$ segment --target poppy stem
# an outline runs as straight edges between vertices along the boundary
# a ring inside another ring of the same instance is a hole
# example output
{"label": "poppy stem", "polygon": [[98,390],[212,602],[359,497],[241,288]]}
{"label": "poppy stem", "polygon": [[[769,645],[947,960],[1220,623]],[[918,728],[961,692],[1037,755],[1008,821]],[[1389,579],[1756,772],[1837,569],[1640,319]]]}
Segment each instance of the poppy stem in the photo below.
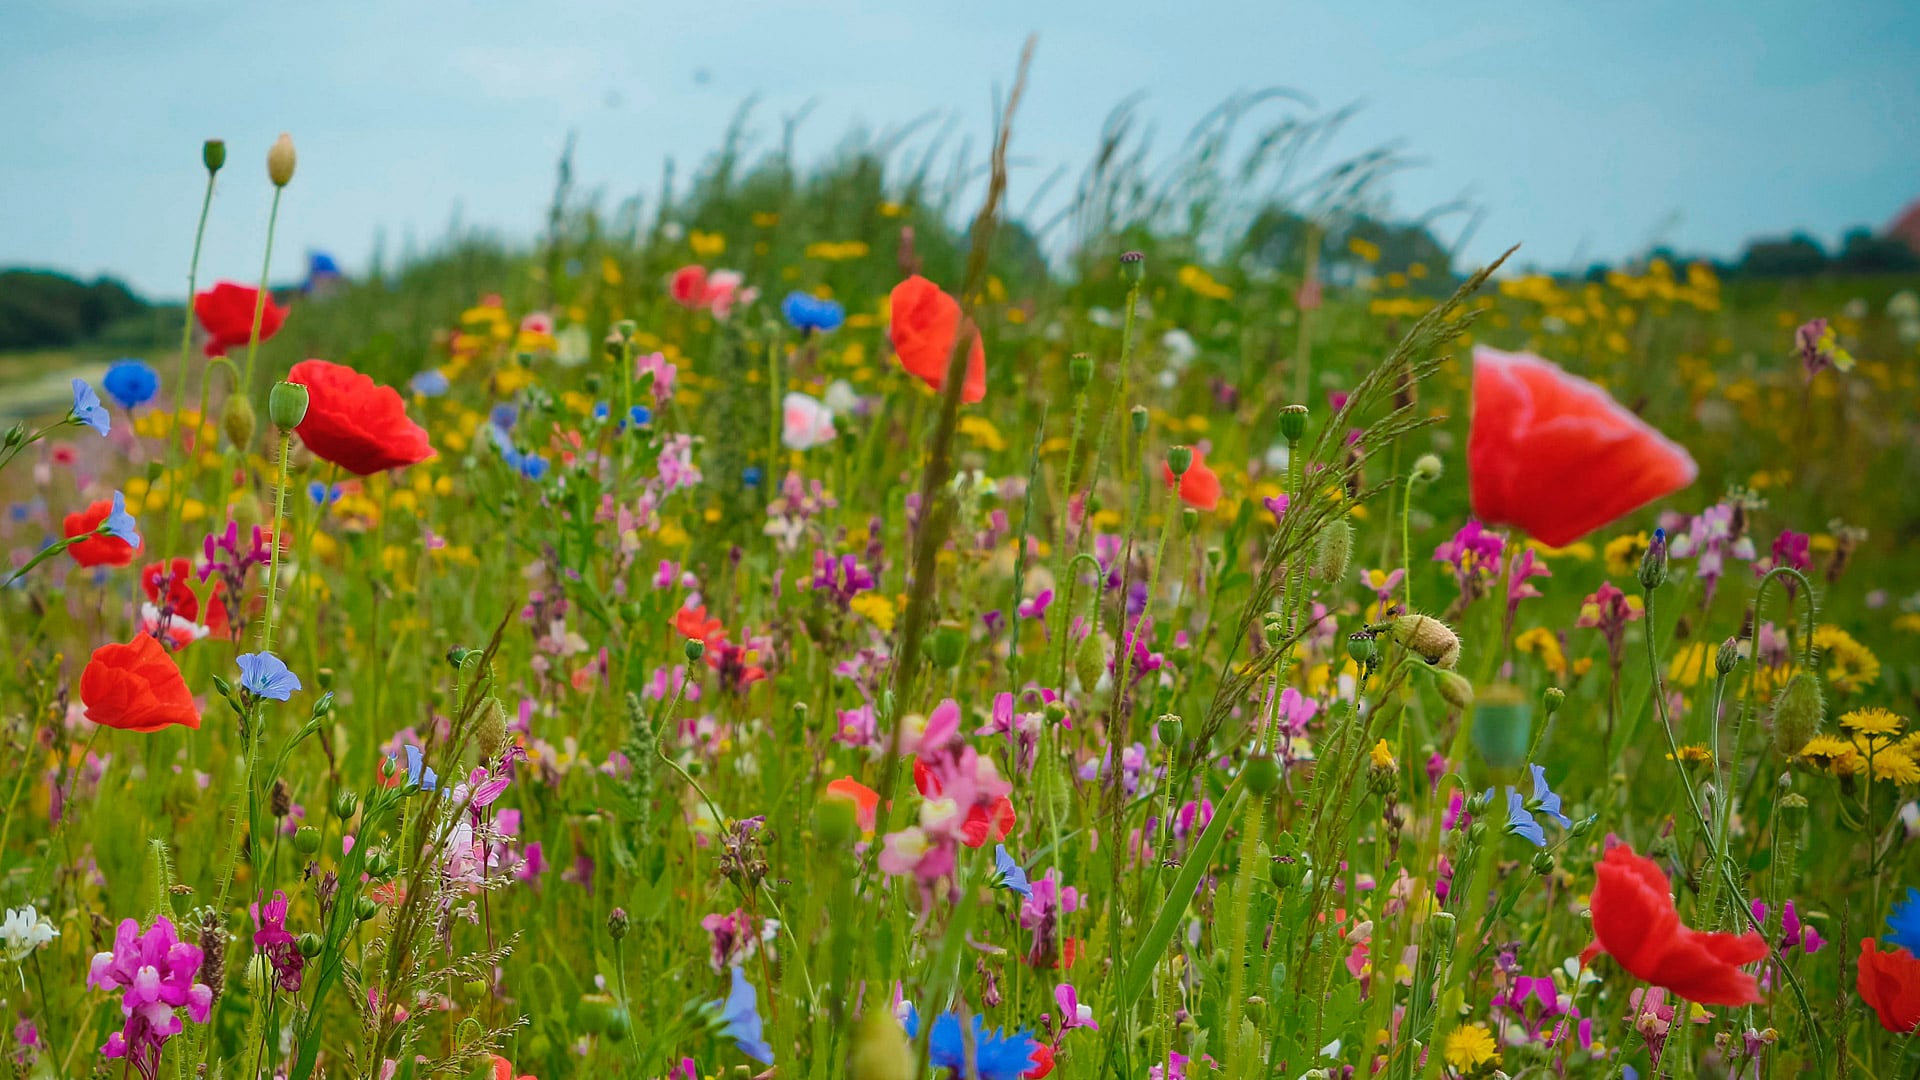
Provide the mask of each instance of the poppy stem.
{"label": "poppy stem", "polygon": [[262,652],[271,652],[273,631],[275,626],[278,578],[278,565],[283,541],[281,523],[285,515],[286,492],[288,480],[288,459],[290,452],[291,432],[283,429],[281,433],[275,490],[275,509],[271,530],[267,599],[262,636]]}
{"label": "poppy stem", "polygon": [[246,393],[251,387],[257,350],[261,339],[262,320],[268,296],[271,261],[278,209],[284,188],[276,185],[270,213],[260,285],[257,293],[249,340],[244,376],[241,386],[241,392]]}

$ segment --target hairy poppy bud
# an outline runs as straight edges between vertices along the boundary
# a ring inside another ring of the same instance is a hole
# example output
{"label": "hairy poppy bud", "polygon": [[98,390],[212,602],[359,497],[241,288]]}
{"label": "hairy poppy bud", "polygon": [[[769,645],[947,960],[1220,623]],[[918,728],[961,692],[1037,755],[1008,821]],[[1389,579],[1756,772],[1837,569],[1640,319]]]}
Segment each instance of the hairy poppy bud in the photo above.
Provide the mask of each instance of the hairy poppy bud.
{"label": "hairy poppy bud", "polygon": [[282,380],[275,383],[269,393],[269,418],[281,432],[289,432],[298,427],[306,415],[309,403],[309,392],[306,386]]}
{"label": "hairy poppy bud", "polygon": [[1441,698],[1449,705],[1457,709],[1466,710],[1474,705],[1475,695],[1472,685],[1466,678],[1451,670],[1442,669],[1438,674],[1438,688]]}
{"label": "hairy poppy bud", "polygon": [[234,393],[227,398],[223,408],[221,422],[222,429],[234,447],[244,450],[250,445],[256,426],[255,410],[244,394]]}
{"label": "hairy poppy bud", "polygon": [[1339,582],[1346,577],[1350,563],[1353,541],[1353,530],[1349,521],[1343,515],[1329,524],[1319,535],[1314,560],[1311,567],[1313,575],[1322,581]]}
{"label": "hairy poppy bud", "polygon": [[1077,390],[1087,388],[1093,380],[1095,367],[1093,359],[1086,353],[1074,353],[1069,361],[1069,373],[1073,388]]}
{"label": "hairy poppy bud", "polygon": [[937,666],[949,669],[957,667],[963,655],[967,637],[965,629],[958,624],[942,623],[936,627],[931,637],[928,655]]}
{"label": "hairy poppy bud", "polygon": [[475,739],[482,761],[495,762],[503,755],[507,745],[506,720],[503,707],[497,698],[489,697],[483,706],[482,714],[475,731]]}
{"label": "hairy poppy bud", "polygon": [[216,173],[224,166],[226,155],[226,148],[223,140],[211,139],[203,142],[203,164],[210,173]]}
{"label": "hairy poppy bud", "polygon": [[1296,403],[1283,406],[1279,412],[1279,427],[1282,435],[1290,443],[1298,443],[1304,436],[1308,419],[1308,409],[1306,405]]}
{"label": "hairy poppy bud", "polygon": [[1391,625],[1395,640],[1433,666],[1449,670],[1456,666],[1461,650],[1459,639],[1453,630],[1440,621],[1429,616],[1417,614],[1399,616]]}
{"label": "hairy poppy bud", "polygon": [[1498,769],[1516,768],[1525,762],[1532,731],[1532,711],[1530,698],[1518,685],[1504,681],[1493,684],[1481,696],[1472,721],[1471,740],[1489,765]]}
{"label": "hairy poppy bud", "polygon": [[1168,468],[1175,478],[1183,477],[1191,467],[1193,455],[1191,447],[1187,446],[1176,446],[1169,449],[1166,460]]}
{"label": "hairy poppy bud", "polygon": [[1074,670],[1084,691],[1091,693],[1098,684],[1109,663],[1108,647],[1104,636],[1096,631],[1088,634],[1079,645],[1074,655]]}
{"label": "hairy poppy bud", "polygon": [[1431,483],[1438,480],[1444,471],[1441,459],[1436,455],[1430,453],[1419,456],[1413,464],[1411,474],[1412,478],[1423,483]]}
{"label": "hairy poppy bud", "polygon": [[1248,790],[1258,796],[1262,796],[1274,790],[1279,785],[1280,771],[1277,760],[1269,753],[1263,751],[1248,758],[1243,769],[1243,774]]}
{"label": "hairy poppy bud", "polygon": [[1796,755],[1818,731],[1824,718],[1824,701],[1817,677],[1810,672],[1800,671],[1791,676],[1774,704],[1772,716],[1774,749],[1783,756]]}
{"label": "hairy poppy bud", "polygon": [[289,134],[283,132],[276,140],[269,151],[267,162],[269,177],[276,187],[285,187],[291,180],[294,174],[296,162],[296,154],[293,142]]}
{"label": "hairy poppy bud", "polygon": [[1643,554],[1639,569],[1639,581],[1644,589],[1649,591],[1659,588],[1666,583],[1668,576],[1668,556],[1666,536],[1664,528],[1656,528],[1646,550]]}

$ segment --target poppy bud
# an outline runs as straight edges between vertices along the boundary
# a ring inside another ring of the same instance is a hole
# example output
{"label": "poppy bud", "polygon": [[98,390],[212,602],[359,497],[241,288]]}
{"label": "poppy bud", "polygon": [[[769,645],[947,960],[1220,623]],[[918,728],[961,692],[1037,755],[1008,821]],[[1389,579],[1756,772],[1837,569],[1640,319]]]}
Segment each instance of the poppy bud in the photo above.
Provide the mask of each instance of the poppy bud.
{"label": "poppy bud", "polygon": [[1067,717],[1068,713],[1064,704],[1058,701],[1050,701],[1043,707],[1043,714],[1047,723],[1051,726],[1059,726]]}
{"label": "poppy bud", "polygon": [[684,644],[685,656],[689,662],[697,662],[703,657],[705,650],[705,642],[696,638],[687,638]]}
{"label": "poppy bud", "polygon": [[1411,614],[1398,617],[1393,621],[1392,630],[1396,641],[1435,667],[1450,670],[1457,665],[1461,649],[1459,639],[1453,630],[1438,620],[1426,615]]}
{"label": "poppy bud", "polygon": [[1093,359],[1086,353],[1074,353],[1069,362],[1069,373],[1073,388],[1077,390],[1084,389],[1090,385],[1093,379],[1095,367]]}
{"label": "poppy bud", "polygon": [[1291,444],[1298,443],[1304,436],[1308,418],[1308,409],[1306,405],[1296,403],[1283,406],[1279,413],[1279,425],[1282,435]]}
{"label": "poppy bud", "polygon": [[1194,508],[1189,506],[1183,508],[1181,512],[1182,524],[1186,534],[1192,534],[1197,527],[1199,520],[1199,512]]}
{"label": "poppy bud", "polygon": [[885,1008],[871,1007],[866,1009],[854,1034],[847,1064],[850,1080],[910,1080],[916,1073],[914,1056],[901,1024]]}
{"label": "poppy bud", "polygon": [[1098,684],[1109,663],[1108,647],[1104,635],[1094,632],[1087,635],[1077,648],[1074,658],[1074,670],[1084,691],[1091,693]]}
{"label": "poppy bud", "polygon": [[210,174],[216,173],[224,166],[226,155],[226,148],[223,140],[211,139],[203,142],[203,163]]}
{"label": "poppy bud", "polygon": [[1300,877],[1300,867],[1297,859],[1289,855],[1276,855],[1269,862],[1269,877],[1276,888],[1283,889],[1290,888]]}
{"label": "poppy bud", "polygon": [[1130,420],[1133,432],[1137,435],[1145,434],[1149,420],[1149,412],[1144,406],[1136,405],[1130,409]]}
{"label": "poppy bud", "polygon": [[1532,731],[1531,703],[1528,695],[1515,684],[1502,681],[1488,687],[1473,717],[1471,735],[1474,744],[1488,764],[1497,769],[1516,768],[1525,762]]}
{"label": "poppy bud", "polygon": [[1473,687],[1467,679],[1455,672],[1443,669],[1438,674],[1438,688],[1441,698],[1452,707],[1463,710],[1473,707],[1475,699]]}
{"label": "poppy bud", "polygon": [[1715,667],[1716,675],[1724,677],[1732,673],[1737,666],[1741,658],[1737,639],[1729,637],[1719,646],[1715,656]]}
{"label": "poppy bud", "polygon": [[250,445],[256,426],[256,421],[254,409],[244,394],[236,393],[228,397],[223,407],[221,425],[231,444],[238,449],[244,450]]}
{"label": "poppy bud", "polygon": [[309,932],[298,935],[297,946],[302,956],[308,959],[317,958],[323,950],[324,943],[321,937],[316,933]]}
{"label": "poppy bud", "polygon": [[507,747],[506,719],[504,709],[497,698],[490,697],[482,707],[483,711],[475,730],[475,739],[482,761],[490,762],[499,760]]}
{"label": "poppy bud", "polygon": [[1542,696],[1543,705],[1546,713],[1549,718],[1556,714],[1565,701],[1565,692],[1557,687],[1548,687],[1543,691]]}
{"label": "poppy bud", "polygon": [[296,155],[293,142],[289,134],[282,132],[269,150],[267,161],[269,177],[276,187],[283,188],[290,182],[294,174],[296,162]]}
{"label": "poppy bud", "polygon": [[336,819],[347,820],[353,817],[357,809],[357,796],[353,791],[342,789],[335,794],[331,804],[331,810]]}
{"label": "poppy bud", "polygon": [[1183,721],[1180,716],[1173,714],[1164,714],[1157,720],[1157,733],[1160,743],[1166,747],[1173,748],[1178,746],[1182,732]]}
{"label": "poppy bud", "polygon": [[1269,753],[1263,751],[1248,758],[1243,769],[1243,777],[1250,792],[1257,796],[1263,796],[1274,790],[1279,785],[1280,771],[1277,760]]}
{"label": "poppy bud", "polygon": [[283,433],[297,428],[306,415],[309,402],[309,392],[306,386],[282,380],[275,383],[269,392],[269,418]]}
{"label": "poppy bud", "polygon": [[630,919],[627,912],[622,907],[615,907],[609,913],[607,919],[607,927],[610,937],[617,942],[623,939],[627,934],[630,924]]}
{"label": "poppy bud", "polygon": [[1346,577],[1350,563],[1353,541],[1353,530],[1349,521],[1343,516],[1333,521],[1319,535],[1314,559],[1311,569],[1314,576],[1323,581],[1338,582]]}
{"label": "poppy bud", "polygon": [[1438,480],[1443,472],[1443,466],[1440,458],[1436,455],[1429,453],[1421,456],[1413,463],[1411,475],[1413,479],[1423,483],[1431,483]]}
{"label": "poppy bud", "polygon": [[937,666],[949,669],[956,668],[961,660],[966,642],[966,631],[961,625],[950,623],[942,623],[936,627],[930,641],[929,656]]}
{"label": "poppy bud", "polygon": [[1664,528],[1655,528],[1647,550],[1643,554],[1639,569],[1639,579],[1643,589],[1650,591],[1658,588],[1666,583],[1668,576],[1668,557],[1666,536]]}
{"label": "poppy bud", "polygon": [[1144,273],[1144,254],[1138,251],[1127,251],[1120,256],[1122,275],[1129,284],[1137,284],[1142,280]]}
{"label": "poppy bud", "polygon": [[1808,801],[1804,796],[1796,792],[1783,796],[1776,805],[1776,811],[1784,829],[1796,832],[1804,824],[1808,809]]}
{"label": "poppy bud", "polygon": [[1783,756],[1796,755],[1819,730],[1824,717],[1824,701],[1817,677],[1805,670],[1791,676],[1774,704],[1772,715],[1773,739],[1776,751]]}
{"label": "poppy bud", "polygon": [[1193,454],[1191,447],[1185,446],[1176,446],[1169,449],[1166,460],[1168,468],[1175,478],[1183,477],[1191,467]]}

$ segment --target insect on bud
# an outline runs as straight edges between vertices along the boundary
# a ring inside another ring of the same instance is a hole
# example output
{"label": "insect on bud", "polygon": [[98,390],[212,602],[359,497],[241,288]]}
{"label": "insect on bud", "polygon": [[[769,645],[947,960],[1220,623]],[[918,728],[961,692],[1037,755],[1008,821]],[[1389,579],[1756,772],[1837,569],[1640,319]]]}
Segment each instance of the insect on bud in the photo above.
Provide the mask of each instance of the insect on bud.
{"label": "insect on bud", "polygon": [[226,147],[223,140],[211,139],[203,142],[203,163],[210,174],[216,173],[224,166],[226,157]]}
{"label": "insect on bud", "polygon": [[1308,419],[1308,409],[1306,405],[1296,403],[1283,406],[1279,412],[1279,427],[1282,435],[1291,444],[1296,444],[1304,437]]}
{"label": "insect on bud", "polygon": [[269,393],[269,418],[282,433],[289,432],[298,427],[306,415],[309,404],[309,392],[306,386],[282,380],[275,383]]}
{"label": "insect on bud", "polygon": [[267,161],[269,177],[276,187],[283,188],[290,182],[294,174],[296,162],[296,154],[294,144],[289,134],[282,132],[269,150]]}

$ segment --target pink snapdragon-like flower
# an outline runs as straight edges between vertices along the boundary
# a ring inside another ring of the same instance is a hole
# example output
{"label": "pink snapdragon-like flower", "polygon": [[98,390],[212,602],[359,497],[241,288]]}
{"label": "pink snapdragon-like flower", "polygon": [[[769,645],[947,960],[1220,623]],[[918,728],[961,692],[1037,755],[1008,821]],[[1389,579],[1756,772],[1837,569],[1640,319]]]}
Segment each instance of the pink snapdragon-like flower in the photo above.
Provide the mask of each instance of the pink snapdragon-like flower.
{"label": "pink snapdragon-like flower", "polygon": [[212,994],[209,986],[195,981],[204,957],[199,946],[179,941],[172,921],[161,916],[143,933],[135,919],[124,919],[118,927],[113,950],[94,955],[86,982],[88,989],[123,990],[121,1005],[125,1022],[121,1030],[111,1034],[100,1050],[108,1058],[126,1058],[145,1080],[153,1080],[158,1074],[162,1050],[166,1041],[182,1032],[183,1025],[177,1010],[184,1008],[193,1023],[206,1023],[211,1015]]}

